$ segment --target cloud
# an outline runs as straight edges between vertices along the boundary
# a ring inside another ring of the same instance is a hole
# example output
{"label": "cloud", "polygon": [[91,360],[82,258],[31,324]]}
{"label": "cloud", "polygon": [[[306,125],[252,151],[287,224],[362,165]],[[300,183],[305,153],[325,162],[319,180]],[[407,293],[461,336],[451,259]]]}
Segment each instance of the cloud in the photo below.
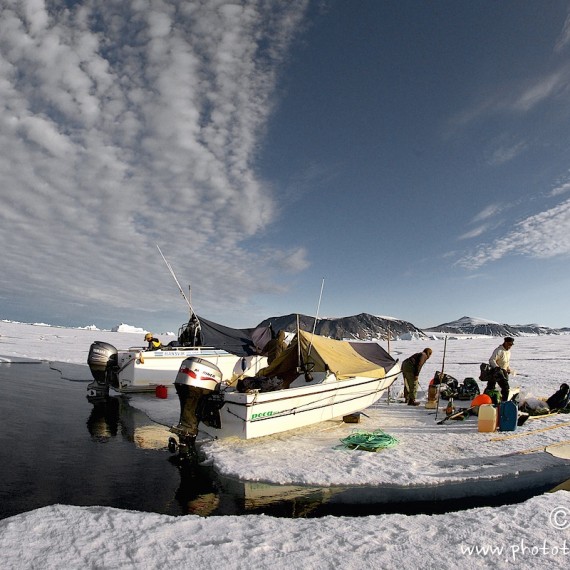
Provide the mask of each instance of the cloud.
{"label": "cloud", "polygon": [[472,223],[475,223],[487,220],[497,214],[503,209],[503,205],[499,204],[491,204],[485,208],[481,211],[473,218]]}
{"label": "cloud", "polygon": [[570,192],[570,182],[565,182],[558,185],[558,186],[551,190],[552,191],[548,194],[552,197],[558,196],[564,193],[569,192]]}
{"label": "cloud", "polygon": [[274,197],[254,169],[268,119],[273,110],[275,86],[290,47],[303,22],[308,0],[279,3],[248,1],[237,4],[222,1],[192,2],[93,0],[56,5],[39,0],[0,0],[0,172],[3,188],[0,234],[3,245],[2,286],[13,298],[38,296],[59,306],[101,304],[114,310],[166,305],[150,284],[164,268],[154,245],[158,243],[181,274],[191,275],[196,293],[205,307],[220,303],[247,303],[259,288],[260,275],[271,275],[275,283],[264,282],[263,289],[280,290],[278,271],[267,266],[301,270],[306,266],[306,251],[289,248],[271,253],[246,246],[246,240],[262,232],[274,219],[277,211]]}
{"label": "cloud", "polygon": [[512,110],[526,112],[530,110],[540,103],[562,92],[568,87],[569,79],[569,70],[567,65],[560,69],[547,75],[538,78],[530,85],[523,88],[521,93],[516,96],[510,105]]}
{"label": "cloud", "polygon": [[570,42],[570,10],[564,23],[563,28],[555,44],[554,51],[558,53],[564,50]]}
{"label": "cloud", "polygon": [[304,247],[287,252],[282,252],[281,258],[279,261],[280,266],[290,273],[296,273],[308,268],[310,265],[307,258],[307,252]]}
{"label": "cloud", "polygon": [[490,262],[498,260],[512,254],[529,256],[536,258],[547,258],[570,255],[570,234],[567,230],[570,226],[570,199],[552,208],[527,218],[517,223],[510,232],[491,243],[482,245],[473,253],[463,257],[456,263],[464,268],[476,269]]}
{"label": "cloud", "polygon": [[[568,92],[570,88],[570,64],[565,62],[552,71],[543,73],[539,75],[530,73],[525,79],[516,83],[512,82],[496,86],[491,94],[479,100],[474,104],[466,108],[452,117],[449,122],[448,135],[480,120],[499,115],[525,116],[541,104],[548,102],[568,106]],[[528,148],[528,142],[521,141],[513,144],[503,145],[493,153],[490,163],[501,164],[517,156]]]}
{"label": "cloud", "polygon": [[521,154],[528,148],[528,144],[525,141],[521,141],[510,145],[502,145],[494,150],[488,160],[489,165],[499,166],[512,160]]}
{"label": "cloud", "polygon": [[495,217],[504,210],[504,204],[495,203],[488,206],[475,215],[469,223],[477,226],[459,236],[458,240],[472,239],[479,236],[488,231],[497,227],[501,223],[496,220],[491,224],[491,219]]}
{"label": "cloud", "polygon": [[489,226],[487,224],[483,224],[483,225],[477,227],[465,233],[460,236],[459,237],[460,240],[467,239],[471,239],[475,237],[477,237],[483,234],[487,230]]}

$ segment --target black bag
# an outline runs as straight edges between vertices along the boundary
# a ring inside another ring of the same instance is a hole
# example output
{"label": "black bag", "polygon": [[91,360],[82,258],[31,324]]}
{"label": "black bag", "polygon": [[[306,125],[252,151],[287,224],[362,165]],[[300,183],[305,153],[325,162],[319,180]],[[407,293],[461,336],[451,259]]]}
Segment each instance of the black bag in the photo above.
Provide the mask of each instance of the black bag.
{"label": "black bag", "polygon": [[480,363],[480,373],[479,380],[483,382],[488,382],[493,379],[494,374],[493,369],[490,365],[486,363],[482,363],[481,365]]}
{"label": "black bag", "polygon": [[455,379],[450,377],[446,384],[446,386],[441,392],[441,397],[445,399],[455,398],[457,396],[459,385],[458,381]]}
{"label": "black bag", "polygon": [[546,402],[551,410],[558,410],[566,408],[569,402],[570,398],[570,386],[564,382],[560,387],[560,389],[547,399]]}
{"label": "black bag", "polygon": [[448,384],[455,382],[457,385],[457,380],[449,375],[441,372],[439,371],[434,372],[433,385]]}
{"label": "black bag", "polygon": [[259,390],[259,392],[268,392],[283,389],[283,380],[280,378],[272,378],[261,376],[255,377],[245,377],[238,380],[236,388],[238,392],[243,393],[247,392],[249,390]]}
{"label": "black bag", "polygon": [[469,377],[464,379],[463,384],[459,386],[457,392],[456,399],[463,400],[471,400],[481,393],[478,384],[474,378]]}

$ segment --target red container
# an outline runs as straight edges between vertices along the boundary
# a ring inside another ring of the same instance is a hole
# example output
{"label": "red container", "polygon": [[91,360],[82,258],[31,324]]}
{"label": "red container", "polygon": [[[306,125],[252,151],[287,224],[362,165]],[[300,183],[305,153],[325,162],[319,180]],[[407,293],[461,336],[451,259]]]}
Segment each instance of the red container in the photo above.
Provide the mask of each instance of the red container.
{"label": "red container", "polygon": [[155,389],[156,398],[167,399],[168,395],[168,390],[167,386],[162,385],[158,385]]}

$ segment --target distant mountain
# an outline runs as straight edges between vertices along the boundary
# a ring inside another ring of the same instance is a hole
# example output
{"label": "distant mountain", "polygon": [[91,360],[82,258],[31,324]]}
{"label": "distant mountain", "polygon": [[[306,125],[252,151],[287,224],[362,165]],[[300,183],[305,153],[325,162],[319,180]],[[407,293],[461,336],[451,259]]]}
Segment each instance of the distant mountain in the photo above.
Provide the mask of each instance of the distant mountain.
{"label": "distant mountain", "polygon": [[[357,315],[338,318],[320,318],[317,323],[315,331],[318,335],[340,340],[346,339],[355,340],[387,340],[389,333],[392,340],[401,337],[425,337],[424,332],[411,323],[389,317],[376,316],[365,313]],[[282,330],[289,332],[295,332],[297,324],[297,314],[292,314],[283,316],[267,318],[258,325],[265,326],[271,325],[275,332]],[[300,329],[310,332],[313,331],[315,320],[313,316],[299,315]]]}
{"label": "distant mountain", "polygon": [[535,324],[517,325],[502,324],[497,322],[465,316],[455,321],[424,329],[427,332],[442,332],[456,334],[466,334],[496,336],[512,336],[539,335],[547,335],[568,334],[569,328],[555,329]]}
{"label": "distant mountain", "polygon": [[[362,340],[387,340],[389,333],[391,339],[424,338],[434,333],[443,333],[467,335],[479,335],[503,337],[508,336],[547,335],[570,334],[570,328],[554,329],[536,324],[520,325],[510,325],[483,319],[465,316],[457,320],[421,330],[412,323],[390,317],[372,315],[367,313],[362,313],[357,315],[337,318],[320,318],[317,323],[315,333],[335,339]],[[271,325],[275,331],[282,330],[293,333],[296,329],[297,314],[271,317],[261,322],[258,326],[266,326]],[[313,331],[314,323],[314,317],[300,314],[299,318],[301,330]]]}

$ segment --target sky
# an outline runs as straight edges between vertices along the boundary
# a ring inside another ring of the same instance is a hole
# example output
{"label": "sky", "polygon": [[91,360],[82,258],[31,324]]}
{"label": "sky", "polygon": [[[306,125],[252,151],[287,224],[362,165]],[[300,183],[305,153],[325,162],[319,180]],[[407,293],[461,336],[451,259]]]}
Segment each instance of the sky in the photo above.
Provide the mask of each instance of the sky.
{"label": "sky", "polygon": [[[188,502],[188,515],[177,517],[96,505],[53,504],[0,520],[0,565],[4,568],[220,568],[302,568],[315,569],[348,568],[476,568],[567,568],[569,552],[570,492],[544,493],[515,504],[430,515],[389,514],[355,517],[289,518],[264,515],[216,516],[216,496],[210,492]],[[300,508],[311,503],[303,500],[309,484],[321,487],[324,500],[337,505],[345,500],[342,486],[350,486],[362,503],[369,503],[379,496],[385,501],[433,498],[445,489],[460,502],[468,484],[470,494],[488,496],[491,491],[526,490],[531,479],[554,486],[568,475],[568,417],[559,414],[527,421],[513,432],[478,432],[477,417],[436,426],[432,410],[383,401],[366,410],[359,425],[333,421],[253,440],[201,441],[200,450],[216,471],[243,483],[244,502],[265,501],[277,491],[273,485],[268,492],[265,482],[279,483],[288,501],[298,496]],[[86,352],[91,339],[129,345],[134,334],[46,327],[0,321],[0,361],[8,365],[40,358],[61,372],[63,381],[87,380]],[[520,372],[521,402],[551,395],[568,376],[567,343],[562,335],[553,337],[535,336],[517,338],[511,362]],[[135,424],[128,436],[148,453],[169,453],[163,447],[168,435],[167,427],[176,421],[180,409],[176,395],[171,390],[166,400],[150,394],[132,394],[128,404],[145,412],[155,424],[152,433]],[[447,344],[446,371],[461,380],[478,360],[485,360],[497,343],[496,337],[453,338]],[[397,445],[375,453],[344,448],[339,441],[357,428],[367,432],[380,428],[398,440]],[[421,371],[420,384],[424,385],[441,363],[443,340],[432,339],[434,354]],[[391,353],[398,356],[420,350],[425,340],[394,341]],[[535,355],[548,351],[548,358],[540,360]],[[165,432],[156,440],[157,428]],[[87,494],[81,504],[90,503]]]}
{"label": "sky", "polygon": [[320,0],[207,2],[146,0],[71,1],[0,0],[0,236],[1,242],[0,317],[17,321],[109,328],[122,322],[158,331],[174,331],[188,316],[188,307],[156,246],[160,246],[197,314],[231,327],[254,326],[265,318],[292,313],[337,317],[365,313],[394,316],[426,329],[467,315],[505,323],[569,327],[570,245],[570,1],[479,1],[393,2]]}

